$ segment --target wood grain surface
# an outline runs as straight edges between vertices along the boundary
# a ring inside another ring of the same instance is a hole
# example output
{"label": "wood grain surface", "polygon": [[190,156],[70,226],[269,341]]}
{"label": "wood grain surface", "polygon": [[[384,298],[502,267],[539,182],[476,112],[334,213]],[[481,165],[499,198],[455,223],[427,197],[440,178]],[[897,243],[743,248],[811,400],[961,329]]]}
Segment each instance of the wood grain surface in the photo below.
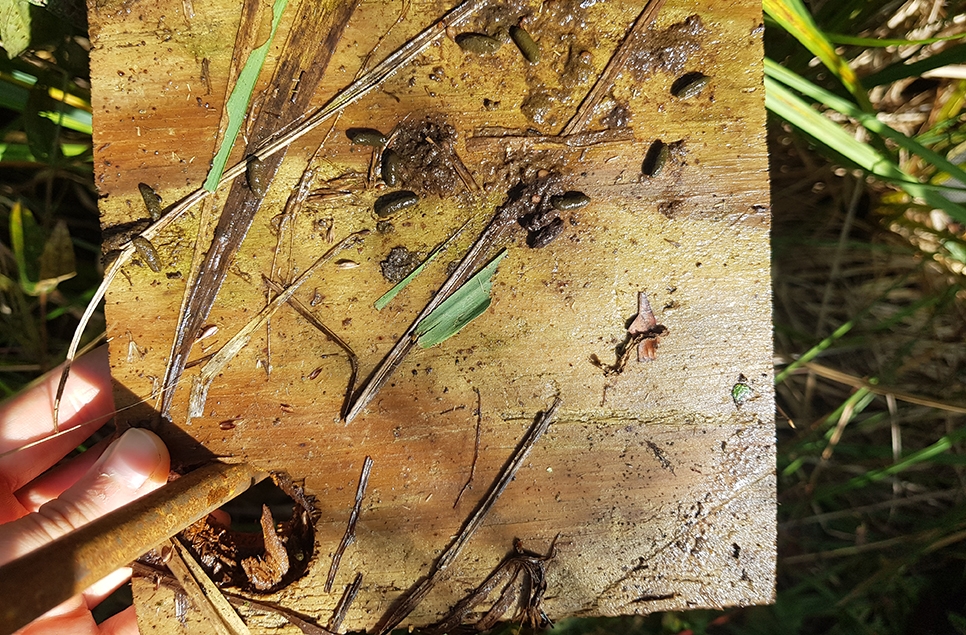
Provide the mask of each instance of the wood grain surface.
{"label": "wood grain surface", "polygon": [[[190,384],[200,368],[190,363],[174,393],[168,422],[156,410],[186,288],[209,245],[228,190],[226,186],[155,239],[161,272],[134,261],[118,277],[105,300],[119,416],[124,424],[152,426],[168,441],[178,466],[192,466],[216,456],[286,473],[316,499],[316,548],[305,576],[264,599],[324,624],[356,571],[365,575],[342,628],[368,628],[426,573],[472,511],[536,417],[559,396],[562,402],[555,420],[447,575],[403,624],[432,624],[488,575],[520,540],[526,549],[544,554],[557,538],[542,608],[552,619],[771,602],[775,583],[775,496],[768,198],[760,2],[668,0],[577,136],[559,137],[642,9],[637,2],[482,2],[480,8],[361,100],[290,146],[203,324],[210,336],[194,344],[189,361],[214,353],[266,305],[265,275],[285,285],[340,239],[364,229],[371,233],[339,257],[359,265],[323,265],[295,295],[356,352],[364,379],[406,329],[516,184],[545,169],[559,175],[561,189],[584,191],[592,203],[560,214],[564,230],[547,246],[531,250],[520,227],[494,277],[491,307],[454,337],[430,349],[415,348],[362,414],[347,426],[340,421],[350,368],[343,351],[290,306],[283,306],[212,383],[201,416],[188,417]],[[147,182],[171,205],[202,185],[215,150],[232,71],[240,2],[92,0],[90,16],[96,174],[105,229],[146,217],[137,186]],[[378,227],[372,202],[387,191],[377,179],[367,179],[373,149],[350,144],[345,130],[365,125],[386,133],[428,118],[455,130],[454,150],[479,189],[456,178]],[[376,43],[371,66],[440,18],[452,4],[415,0],[411,3],[363,1],[349,19],[308,109],[320,106],[353,81]],[[623,372],[608,376],[590,359],[613,365],[643,291],[665,332],[650,363],[631,356]],[[468,222],[452,244],[385,309],[372,304],[392,286],[379,265],[397,245],[422,257]],[[464,52],[449,36],[466,31],[498,33],[520,19],[541,47],[541,62],[530,65],[511,42],[487,56]],[[172,589],[148,580],[135,580],[141,632],[181,632]],[[356,541],[345,551],[332,593],[323,590],[332,556],[343,536],[366,455],[374,462],[358,520]],[[299,2],[290,0],[254,94],[256,117],[288,40]],[[278,217],[306,167],[314,169],[313,196],[286,225]],[[656,177],[642,175],[643,156],[656,138],[670,145],[669,162]],[[710,78],[701,92],[687,99],[671,96],[674,80],[697,71]],[[286,620],[252,608],[242,610],[254,632],[271,630]],[[472,486],[453,507],[471,472],[477,427],[477,390],[481,406],[479,455]],[[244,126],[229,164],[244,160],[244,141],[260,134]],[[210,632],[199,613],[183,616],[196,632]],[[733,399],[735,384],[748,385],[751,398]]]}

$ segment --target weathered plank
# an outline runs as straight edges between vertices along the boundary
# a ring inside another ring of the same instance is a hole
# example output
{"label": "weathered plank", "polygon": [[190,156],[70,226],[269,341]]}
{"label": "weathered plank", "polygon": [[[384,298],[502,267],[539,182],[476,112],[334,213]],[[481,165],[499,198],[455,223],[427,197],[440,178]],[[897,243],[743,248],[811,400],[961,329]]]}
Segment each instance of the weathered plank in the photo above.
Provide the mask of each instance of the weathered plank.
{"label": "weathered plank", "polygon": [[[156,240],[162,272],[131,263],[107,297],[117,403],[128,423],[156,426],[185,466],[210,453],[288,473],[318,500],[317,551],[305,577],[267,598],[325,624],[345,585],[361,570],[366,576],[344,627],[365,629],[424,574],[468,516],[539,411],[561,396],[558,416],[445,580],[410,617],[413,624],[432,623],[487,576],[520,538],[528,549],[543,553],[559,534],[543,607],[553,619],[574,614],[604,615],[769,602],[774,592],[775,504],[767,176],[764,133],[760,3],[669,1],[580,134],[558,138],[640,11],[636,3],[523,3],[484,8],[454,31],[496,31],[521,19],[542,48],[539,64],[529,64],[511,42],[489,56],[466,53],[446,36],[341,115],[291,146],[206,320],[219,331],[195,345],[191,360],[216,350],[262,308],[278,239],[277,216],[320,142],[313,189],[349,171],[367,172],[372,149],[351,145],[344,131],[362,125],[383,131],[429,116],[454,126],[456,152],[482,190],[474,194],[459,179],[391,218],[393,233],[374,232],[344,257],[359,267],[322,269],[295,295],[357,352],[363,378],[378,364],[446,276],[446,264],[462,254],[520,178],[544,169],[560,174],[560,188],[586,192],[590,205],[561,213],[563,232],[545,248],[529,249],[519,228],[494,279],[491,307],[456,336],[433,349],[414,349],[364,412],[346,427],[338,421],[350,369],[340,348],[288,306],[272,317],[270,346],[263,328],[212,384],[202,416],[187,419],[191,367],[174,395],[171,424],[160,424],[151,407],[165,371],[198,232],[196,211]],[[238,21],[235,5],[181,2],[95,2],[90,9],[96,169],[105,228],[145,216],[136,184],[146,181],[170,204],[198,187],[205,178],[219,124]],[[285,284],[345,235],[377,226],[371,204],[385,191],[359,180],[331,186],[345,195],[312,198],[290,226],[295,270],[282,272]],[[399,16],[401,3],[364,2],[351,18],[312,103],[318,106],[352,81],[363,59]],[[469,225],[442,256],[381,312],[371,306],[392,284],[382,277],[380,262],[399,244],[424,255],[469,220]],[[623,373],[607,376],[590,358],[611,365],[637,310],[639,292],[646,292],[657,322],[667,328],[650,363],[631,357]],[[353,544],[346,549],[332,593],[323,592],[331,556],[345,532],[363,459],[374,461]],[[441,16],[449,5],[415,1],[373,56],[377,61]],[[671,145],[669,162],[657,177],[642,176],[643,155],[657,138]],[[265,92],[298,6],[288,7],[258,87]],[[674,81],[692,71],[710,78],[700,94],[683,100],[670,95]],[[160,625],[151,583],[138,592],[142,628]],[[473,487],[453,506],[470,473],[475,439],[477,390],[482,409],[479,458]],[[753,388],[752,398],[737,405],[731,389],[740,382]]]}

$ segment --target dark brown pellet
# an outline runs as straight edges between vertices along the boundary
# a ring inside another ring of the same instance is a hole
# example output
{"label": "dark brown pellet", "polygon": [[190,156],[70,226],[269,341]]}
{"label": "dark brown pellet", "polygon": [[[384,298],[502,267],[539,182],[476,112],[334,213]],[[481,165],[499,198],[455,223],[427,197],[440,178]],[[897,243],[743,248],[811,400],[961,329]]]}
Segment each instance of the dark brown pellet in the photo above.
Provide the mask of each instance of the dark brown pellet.
{"label": "dark brown pellet", "polygon": [[676,97],[682,99],[690,98],[699,95],[708,83],[710,78],[702,73],[698,72],[691,72],[677,79],[672,85],[671,90],[671,94]]}
{"label": "dark brown pellet", "polygon": [[378,198],[374,204],[374,211],[379,218],[385,218],[391,216],[404,209],[414,205],[418,202],[418,197],[414,192],[406,190],[401,190],[384,195]]}
{"label": "dark brown pellet", "polygon": [[539,44],[535,42],[527,31],[518,26],[511,26],[509,30],[509,35],[527,61],[532,64],[537,64],[540,60],[541,54]]}
{"label": "dark brown pellet", "polygon": [[659,139],[651,143],[642,163],[642,173],[649,177],[655,177],[661,174],[667,163],[669,156],[669,146]]}
{"label": "dark brown pellet", "polygon": [[249,188],[254,194],[260,198],[264,197],[267,192],[269,184],[269,177],[268,170],[264,162],[253,156],[248,158],[246,169],[246,178]]}
{"label": "dark brown pellet", "polygon": [[158,273],[161,269],[161,262],[158,254],[151,242],[141,236],[135,236],[131,241],[137,252],[142,259],[153,272]]}
{"label": "dark brown pellet", "polygon": [[456,35],[455,42],[465,51],[480,54],[489,54],[494,53],[500,49],[502,45],[500,41],[484,34],[471,32],[467,32]]}
{"label": "dark brown pellet", "polygon": [[551,206],[556,210],[565,211],[582,208],[590,202],[591,198],[579,191],[568,191],[561,195],[556,195],[551,197],[550,202]]}
{"label": "dark brown pellet", "polygon": [[138,187],[150,217],[152,221],[156,221],[162,216],[162,200],[154,190],[148,185],[144,183],[139,183]]}
{"label": "dark brown pellet", "polygon": [[386,137],[380,131],[370,128],[350,128],[345,133],[353,145],[362,145],[374,147],[381,147],[385,145],[386,141]]}
{"label": "dark brown pellet", "polygon": [[386,149],[383,153],[381,159],[381,176],[386,185],[391,187],[396,186],[399,182],[399,175],[402,163],[402,157],[396,152],[391,149]]}

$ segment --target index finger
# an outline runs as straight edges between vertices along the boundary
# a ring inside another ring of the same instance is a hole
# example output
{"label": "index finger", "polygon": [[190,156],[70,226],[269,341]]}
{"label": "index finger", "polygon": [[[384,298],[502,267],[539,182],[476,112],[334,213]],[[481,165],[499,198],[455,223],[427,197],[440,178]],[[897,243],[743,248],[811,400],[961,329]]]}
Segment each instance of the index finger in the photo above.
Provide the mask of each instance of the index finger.
{"label": "index finger", "polygon": [[15,451],[21,446],[53,435],[53,404],[62,369],[61,365],[43,376],[32,385],[0,405],[0,482],[14,491],[32,480],[78,445],[112,416],[114,407],[107,347],[103,345],[73,362],[61,402],[59,428],[64,429],[83,424],[78,428],[22,451]]}

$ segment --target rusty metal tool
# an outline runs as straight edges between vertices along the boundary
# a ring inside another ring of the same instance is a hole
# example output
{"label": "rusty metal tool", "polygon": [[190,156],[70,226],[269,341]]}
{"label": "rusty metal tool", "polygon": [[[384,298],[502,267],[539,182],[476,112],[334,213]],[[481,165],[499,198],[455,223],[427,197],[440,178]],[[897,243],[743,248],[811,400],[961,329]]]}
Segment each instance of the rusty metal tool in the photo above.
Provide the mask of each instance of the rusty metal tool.
{"label": "rusty metal tool", "polygon": [[197,469],[155,491],[7,564],[0,567],[0,635],[10,634],[117,569],[121,568],[262,480],[269,475],[246,464],[229,464],[215,462]]}

